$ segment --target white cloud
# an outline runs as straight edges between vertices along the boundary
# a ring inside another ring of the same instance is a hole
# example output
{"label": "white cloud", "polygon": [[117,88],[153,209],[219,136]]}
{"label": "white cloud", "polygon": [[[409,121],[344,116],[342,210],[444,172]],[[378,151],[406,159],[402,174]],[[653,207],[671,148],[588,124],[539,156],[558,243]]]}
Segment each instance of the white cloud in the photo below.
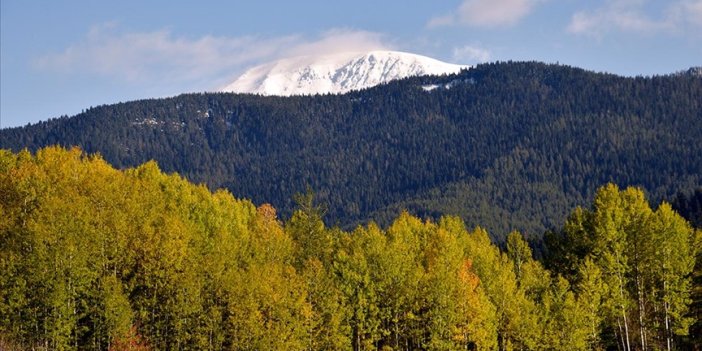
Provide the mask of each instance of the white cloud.
{"label": "white cloud", "polygon": [[167,29],[148,32],[119,32],[115,22],[93,27],[80,42],[71,45],[61,52],[44,55],[34,61],[34,66],[39,69],[70,74],[91,74],[123,81],[161,85],[173,83],[206,82],[217,85],[216,80],[228,79],[252,65],[286,56],[306,55],[387,48],[381,35],[371,32],[346,29],[336,29],[325,32],[320,37],[311,39],[296,35],[265,38],[254,36],[225,37],[208,35],[196,38],[177,36]]}
{"label": "white cloud", "polygon": [[432,28],[436,27],[449,26],[456,24],[456,16],[454,15],[445,15],[443,16],[437,16],[430,19],[427,24],[427,27]]}
{"label": "white cloud", "polygon": [[489,61],[491,57],[491,53],[487,50],[479,47],[466,45],[468,46],[458,47],[453,49],[453,58],[454,62],[469,63],[480,63],[484,62]]}
{"label": "white cloud", "polygon": [[512,26],[531,12],[536,4],[544,0],[464,0],[455,13],[432,18],[427,25],[430,27],[460,25],[464,25],[478,27],[491,27]]}
{"label": "white cloud", "polygon": [[613,31],[635,32],[642,33],[657,33],[666,32],[671,33],[684,31],[691,26],[702,26],[702,0],[678,0],[670,2],[659,18],[653,18],[645,12],[646,0],[609,0],[605,5],[593,11],[580,11],[573,15],[567,29],[570,33],[595,37],[601,37],[606,33]]}
{"label": "white cloud", "polygon": [[319,55],[333,53],[358,51],[363,52],[373,50],[389,49],[393,47],[381,34],[374,32],[345,29],[333,29],[323,33],[318,40],[304,42],[300,42],[285,51],[285,56]]}
{"label": "white cloud", "polygon": [[681,24],[681,26],[688,25],[702,27],[702,0],[689,0],[685,1],[678,1],[672,5],[669,11],[669,17],[673,21],[675,21]]}

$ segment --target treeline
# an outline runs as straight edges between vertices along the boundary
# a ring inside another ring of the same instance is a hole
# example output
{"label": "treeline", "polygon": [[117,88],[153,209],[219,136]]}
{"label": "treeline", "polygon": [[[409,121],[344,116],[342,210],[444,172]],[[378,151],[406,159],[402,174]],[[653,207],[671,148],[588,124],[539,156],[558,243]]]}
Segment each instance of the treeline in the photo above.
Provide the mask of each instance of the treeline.
{"label": "treeline", "polygon": [[[211,190],[222,188],[256,203],[270,203],[287,219],[296,207],[291,197],[311,186],[328,208],[325,223],[351,229],[372,219],[386,227],[404,210],[418,216],[439,219],[442,214],[457,214],[470,226],[482,225],[501,243],[513,228],[533,237],[562,224],[571,208],[591,202],[597,188],[609,182],[645,188],[652,203],[671,198],[679,191],[688,192],[702,183],[702,146],[699,133],[702,128],[702,78],[691,74],[631,78],[591,72],[571,67],[531,62],[506,62],[481,65],[457,75],[445,77],[416,77],[349,94],[282,98],[232,94],[188,94],[166,99],[151,99],[90,108],[83,113],[19,128],[0,130],[0,148],[35,151],[48,145],[79,146],[88,153],[99,153],[116,168],[134,167],[153,159],[167,172],[176,172],[196,183],[206,183]],[[421,89],[424,84],[450,85],[428,92]]]}
{"label": "treeline", "polygon": [[196,186],[177,175],[164,175],[153,161],[125,171],[115,170],[99,156],[89,156],[76,149],[49,147],[35,153],[0,151],[0,345],[6,349],[83,350],[448,350],[572,350],[603,349],[646,350],[692,348],[700,336],[687,336],[690,325],[699,321],[691,310],[691,273],[702,242],[702,236],[665,203],[652,210],[639,188],[600,187],[591,207],[574,210],[561,231],[547,235],[550,252],[545,266],[532,258],[531,250],[518,231],[508,235],[505,251],[492,244],[487,232],[478,227],[469,231],[457,216],[424,221],[403,212],[386,230],[373,223],[348,231],[323,225],[324,208],[315,203],[311,194],[297,196],[297,211],[283,224],[271,205],[255,206],[222,190],[211,193],[204,185]]}
{"label": "treeline", "polygon": [[688,220],[693,227],[702,229],[702,187],[695,189],[692,193],[688,194],[683,192],[679,192],[672,201],[673,208],[682,216]]}

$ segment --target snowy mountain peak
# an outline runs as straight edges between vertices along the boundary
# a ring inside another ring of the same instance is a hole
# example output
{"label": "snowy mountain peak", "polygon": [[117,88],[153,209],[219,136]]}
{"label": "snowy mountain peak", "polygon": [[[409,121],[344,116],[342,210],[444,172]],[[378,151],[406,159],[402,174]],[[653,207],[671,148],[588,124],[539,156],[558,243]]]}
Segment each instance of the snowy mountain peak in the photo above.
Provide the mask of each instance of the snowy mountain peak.
{"label": "snowy mountain peak", "polygon": [[340,93],[367,88],[394,80],[411,76],[426,75],[435,75],[455,73],[470,66],[446,63],[425,56],[395,51],[371,51],[342,53],[324,56],[305,56],[284,59],[255,67],[247,71],[232,83],[220,90],[224,92],[251,93],[266,95],[308,95],[330,93]]}

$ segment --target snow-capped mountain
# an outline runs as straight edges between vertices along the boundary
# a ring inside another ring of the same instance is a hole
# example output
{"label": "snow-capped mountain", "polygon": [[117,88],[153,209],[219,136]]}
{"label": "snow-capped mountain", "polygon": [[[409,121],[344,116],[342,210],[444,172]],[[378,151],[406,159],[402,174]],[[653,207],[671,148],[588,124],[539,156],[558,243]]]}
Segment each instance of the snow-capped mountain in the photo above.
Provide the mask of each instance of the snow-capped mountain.
{"label": "snow-capped mountain", "polygon": [[356,52],[342,53],[324,56],[307,56],[288,58],[251,68],[232,83],[220,90],[224,92],[251,93],[266,95],[308,95],[328,93],[341,93],[370,87],[393,80],[420,75],[437,75],[455,73],[470,66],[447,63],[424,56],[409,53],[393,51],[372,51],[363,53]]}

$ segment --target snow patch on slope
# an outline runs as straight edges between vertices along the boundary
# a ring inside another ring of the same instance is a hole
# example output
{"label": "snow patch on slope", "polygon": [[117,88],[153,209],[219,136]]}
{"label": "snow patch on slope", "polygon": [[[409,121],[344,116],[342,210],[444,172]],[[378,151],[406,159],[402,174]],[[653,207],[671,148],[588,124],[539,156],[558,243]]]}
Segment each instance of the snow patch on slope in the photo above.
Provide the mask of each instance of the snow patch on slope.
{"label": "snow patch on slope", "polygon": [[365,53],[350,52],[317,57],[307,56],[284,59],[252,68],[230,84],[220,90],[224,92],[251,93],[266,95],[308,95],[330,93],[340,93],[367,88],[394,80],[418,75],[436,75],[456,73],[463,69],[468,69],[470,66],[447,63],[424,56],[408,53],[392,51],[373,51]]}
{"label": "snow patch on slope", "polygon": [[421,88],[425,91],[430,92],[439,89],[447,90],[461,84],[475,84],[475,80],[472,78],[467,79],[456,79],[452,80],[447,83],[435,84],[430,84],[422,85]]}

